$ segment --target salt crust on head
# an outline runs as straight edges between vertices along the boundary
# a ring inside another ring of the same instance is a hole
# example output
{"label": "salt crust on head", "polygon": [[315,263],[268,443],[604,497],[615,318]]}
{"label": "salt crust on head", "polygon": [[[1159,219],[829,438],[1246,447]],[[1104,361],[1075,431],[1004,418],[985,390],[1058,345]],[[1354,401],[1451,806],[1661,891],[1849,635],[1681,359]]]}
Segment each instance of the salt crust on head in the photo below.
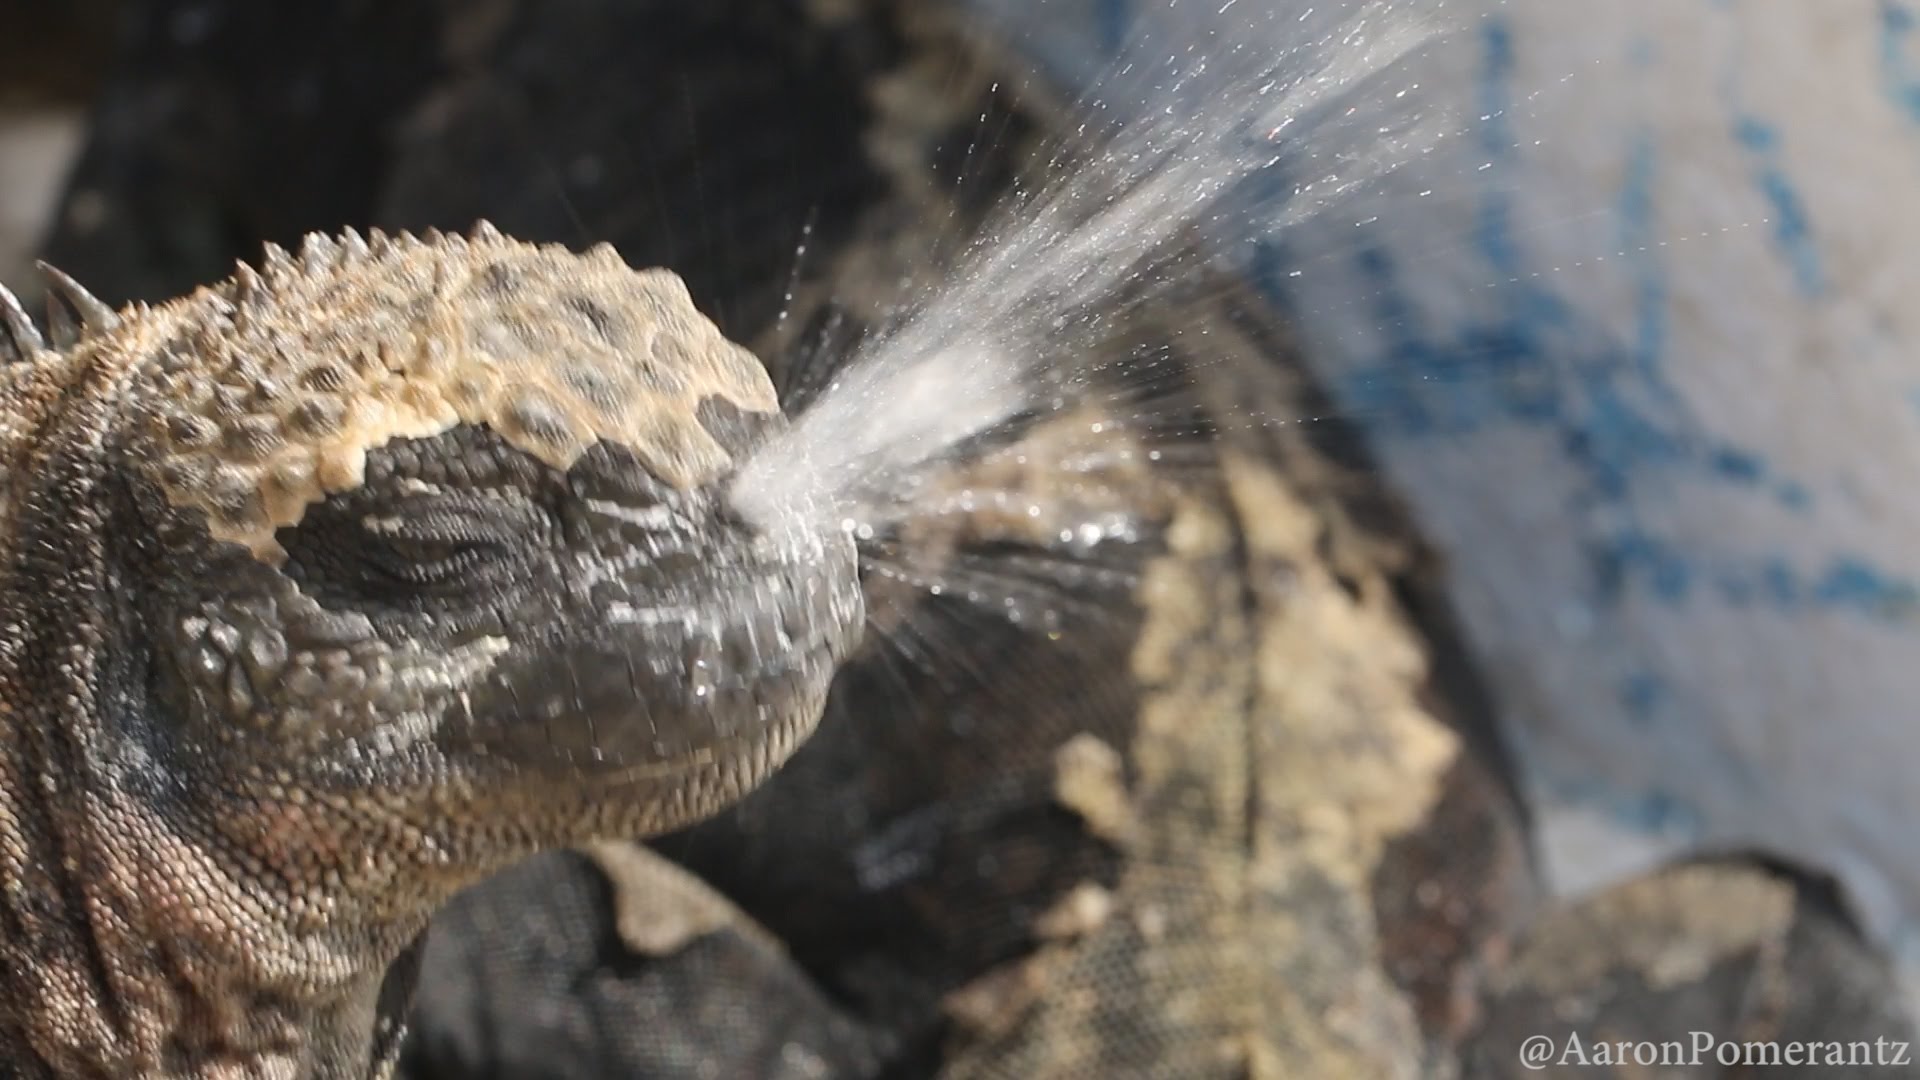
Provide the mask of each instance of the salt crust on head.
{"label": "salt crust on head", "polygon": [[514,241],[483,225],[471,236],[309,236],[297,255],[270,248],[261,271],[242,265],[234,277],[145,314],[106,345],[149,352],[145,400],[155,403],[135,447],[172,504],[203,509],[211,532],[275,563],[283,556],[273,532],[300,520],[308,505],[362,483],[367,453],[392,439],[432,436],[462,423],[487,425],[519,449],[560,470],[600,439],[635,453],[662,481],[686,491],[729,472],[731,457],[701,425],[695,409],[710,396],[755,413],[779,410],[774,388],[759,362],[697,311],[683,282],[668,270],[632,270],[605,244],[584,253]]}

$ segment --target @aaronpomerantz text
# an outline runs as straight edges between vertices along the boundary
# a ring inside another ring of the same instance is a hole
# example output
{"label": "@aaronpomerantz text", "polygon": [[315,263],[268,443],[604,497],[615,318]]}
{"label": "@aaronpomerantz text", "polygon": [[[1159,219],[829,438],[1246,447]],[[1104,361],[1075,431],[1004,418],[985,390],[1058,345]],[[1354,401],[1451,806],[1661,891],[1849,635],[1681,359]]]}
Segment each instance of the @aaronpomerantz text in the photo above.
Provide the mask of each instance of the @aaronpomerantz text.
{"label": "@aaronpomerantz text", "polygon": [[1913,1060],[1908,1042],[1886,1038],[1845,1040],[1747,1040],[1723,1038],[1709,1031],[1689,1031],[1685,1038],[1666,1040],[1612,1040],[1569,1033],[1560,1037],[1537,1034],[1523,1040],[1518,1050],[1519,1063],[1528,1070],[1613,1066],[1803,1066],[1910,1066]]}

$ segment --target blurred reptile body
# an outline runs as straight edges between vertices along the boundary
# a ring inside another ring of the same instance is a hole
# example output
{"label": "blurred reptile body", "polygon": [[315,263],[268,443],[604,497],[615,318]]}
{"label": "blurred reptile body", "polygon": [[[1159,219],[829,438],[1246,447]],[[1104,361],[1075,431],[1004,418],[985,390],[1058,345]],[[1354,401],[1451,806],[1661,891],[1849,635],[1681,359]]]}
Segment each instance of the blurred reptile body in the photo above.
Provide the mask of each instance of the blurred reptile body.
{"label": "blurred reptile body", "polygon": [[[427,935],[405,1071],[419,1080],[444,1077],[1371,1077],[1517,1074],[1521,1038],[1576,1021],[1615,1038],[1678,1038],[1673,1019],[1748,1038],[1876,1036],[1901,1030],[1883,970],[1806,890],[1742,865],[1685,867],[1586,906],[1539,905],[1493,741],[1445,718],[1473,714],[1474,698],[1421,585],[1432,569],[1335,424],[1250,428],[1233,417],[1323,415],[1270,314],[1212,273],[1137,311],[1100,348],[1195,422],[1144,424],[1125,397],[1047,419],[930,480],[909,523],[869,547],[863,565],[871,632],[839,672],[818,731],[765,786],[713,820],[656,840],[540,854],[453,898]],[[489,3],[281,15],[237,1],[192,6],[207,34],[184,47],[155,31],[107,96],[51,253],[123,297],[164,297],[218,272],[237,236],[270,238],[354,220],[414,230],[492,217],[516,237],[612,240],[631,263],[673,266],[725,332],[765,356],[787,407],[803,409],[822,372],[920,283],[936,283],[996,198],[1041,167],[1073,124],[998,55],[917,3]],[[293,145],[327,175],[286,175],[275,146]],[[150,28],[173,26],[184,6],[159,0],[139,6]],[[391,143],[369,152],[367,115],[385,117]],[[380,42],[383,63],[330,42]]]}

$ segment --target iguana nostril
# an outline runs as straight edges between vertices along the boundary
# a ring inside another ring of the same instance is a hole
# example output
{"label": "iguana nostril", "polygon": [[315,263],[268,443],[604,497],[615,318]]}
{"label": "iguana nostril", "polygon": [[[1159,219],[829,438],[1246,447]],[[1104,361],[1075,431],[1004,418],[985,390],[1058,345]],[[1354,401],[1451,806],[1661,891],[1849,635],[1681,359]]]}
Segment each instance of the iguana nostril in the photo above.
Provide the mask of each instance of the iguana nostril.
{"label": "iguana nostril", "polygon": [[716,525],[724,529],[751,537],[760,537],[765,531],[744,513],[731,496],[729,479],[729,487],[722,487],[725,493],[715,499],[713,512]]}

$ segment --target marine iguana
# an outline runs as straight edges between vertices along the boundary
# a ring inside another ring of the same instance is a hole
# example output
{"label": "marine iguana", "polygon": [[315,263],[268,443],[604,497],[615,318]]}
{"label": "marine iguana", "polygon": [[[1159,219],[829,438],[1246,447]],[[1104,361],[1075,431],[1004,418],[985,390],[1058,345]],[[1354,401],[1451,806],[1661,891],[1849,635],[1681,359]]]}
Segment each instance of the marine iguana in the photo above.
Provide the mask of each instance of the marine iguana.
{"label": "marine iguana", "polygon": [[319,235],[175,302],[113,311],[54,269],[47,338],[7,293],[0,306],[0,830],[0,1057],[17,1076],[359,1076],[390,1069],[410,988],[406,954],[436,908],[458,889],[534,850],[658,832],[718,810],[762,780],[814,727],[836,662],[857,642],[864,612],[850,540],[836,532],[758,532],[731,511],[720,486],[744,454],[783,422],[764,368],[702,316],[671,272],[632,270],[606,245],[584,253],[513,242],[483,224],[470,235]]}

